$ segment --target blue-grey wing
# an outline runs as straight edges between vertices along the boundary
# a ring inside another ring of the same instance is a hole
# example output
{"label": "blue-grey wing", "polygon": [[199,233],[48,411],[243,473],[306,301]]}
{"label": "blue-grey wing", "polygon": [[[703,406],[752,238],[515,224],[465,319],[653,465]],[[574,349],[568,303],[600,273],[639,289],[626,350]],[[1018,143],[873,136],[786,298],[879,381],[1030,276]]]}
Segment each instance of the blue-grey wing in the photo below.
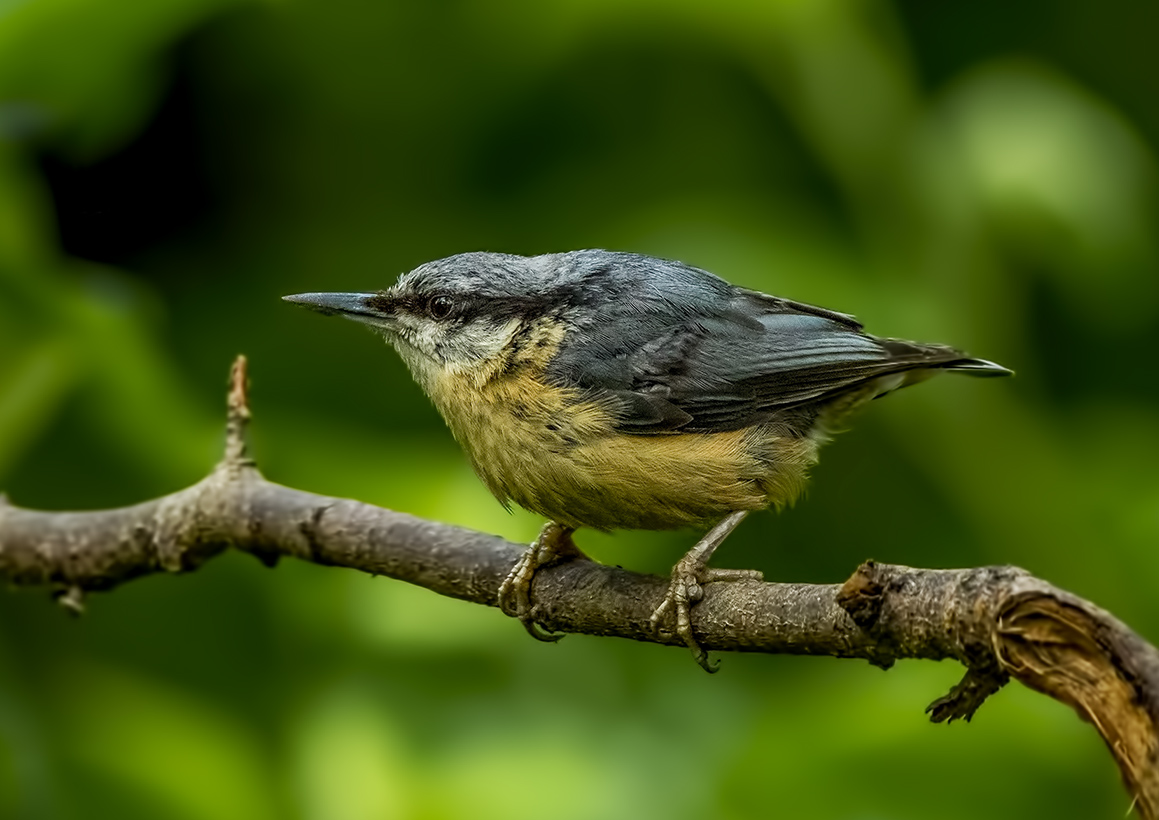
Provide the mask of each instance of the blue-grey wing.
{"label": "blue-grey wing", "polygon": [[789,410],[820,402],[891,372],[938,365],[962,359],[962,354],[949,348],[885,340],[864,334],[856,321],[847,315],[735,288],[729,297],[690,315],[661,309],[642,311],[635,305],[606,306],[560,353],[548,374],[559,381],[616,397],[619,408],[618,425],[623,431],[642,434],[672,431],[709,432],[733,430],[776,418]]}

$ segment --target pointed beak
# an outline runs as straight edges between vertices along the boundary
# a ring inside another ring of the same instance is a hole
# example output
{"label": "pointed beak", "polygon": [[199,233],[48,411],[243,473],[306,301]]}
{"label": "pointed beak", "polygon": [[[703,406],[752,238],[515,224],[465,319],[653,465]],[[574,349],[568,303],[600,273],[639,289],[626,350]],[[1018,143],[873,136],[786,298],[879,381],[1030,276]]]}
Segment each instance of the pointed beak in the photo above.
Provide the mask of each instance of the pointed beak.
{"label": "pointed beak", "polygon": [[390,319],[391,314],[380,306],[385,302],[382,296],[374,293],[304,293],[284,296],[283,300],[315,310],[325,315],[341,315],[354,320],[377,324]]}

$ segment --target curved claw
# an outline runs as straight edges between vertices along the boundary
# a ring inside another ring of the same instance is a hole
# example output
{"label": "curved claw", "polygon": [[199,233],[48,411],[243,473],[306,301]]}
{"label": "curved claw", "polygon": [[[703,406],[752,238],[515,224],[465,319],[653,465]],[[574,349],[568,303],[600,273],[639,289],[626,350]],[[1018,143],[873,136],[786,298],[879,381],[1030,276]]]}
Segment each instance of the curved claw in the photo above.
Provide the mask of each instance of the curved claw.
{"label": "curved claw", "polygon": [[551,643],[558,642],[566,633],[550,631],[529,616],[521,617],[520,620],[529,635],[539,641]]}

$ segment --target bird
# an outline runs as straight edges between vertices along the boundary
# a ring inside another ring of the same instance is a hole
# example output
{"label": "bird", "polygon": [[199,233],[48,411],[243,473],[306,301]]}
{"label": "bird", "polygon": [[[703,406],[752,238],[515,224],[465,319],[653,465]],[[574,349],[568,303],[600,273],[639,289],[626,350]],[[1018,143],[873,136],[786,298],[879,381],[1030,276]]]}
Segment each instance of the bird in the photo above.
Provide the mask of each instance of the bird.
{"label": "bird", "polygon": [[423,264],[374,292],[294,294],[283,300],[368,325],[394,347],[468,456],[479,478],[504,507],[516,504],[549,520],[500,587],[497,604],[541,641],[559,639],[535,621],[530,589],[536,571],[545,565],[584,556],[571,537],[578,528],[610,530],[711,528],[675,565],[666,595],[651,614],[652,631],[683,642],[706,671],[717,669],[692,633],[692,610],[709,583],[763,578],[757,570],[716,569],[707,565],[716,548],[751,511],[790,504],[800,495],[820,447],[867,402],[946,370],[978,376],[1011,376],[1010,369],[951,347],[869,335],[854,316],[737,286],[706,270],[674,260],[621,251],[589,249],[529,256],[470,251]]}

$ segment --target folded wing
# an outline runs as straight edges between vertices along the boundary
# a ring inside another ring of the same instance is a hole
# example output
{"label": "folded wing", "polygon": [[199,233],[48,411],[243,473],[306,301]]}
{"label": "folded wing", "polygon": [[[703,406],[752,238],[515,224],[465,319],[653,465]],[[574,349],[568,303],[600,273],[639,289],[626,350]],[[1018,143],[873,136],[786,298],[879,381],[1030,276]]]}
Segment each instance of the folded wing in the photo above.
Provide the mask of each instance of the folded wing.
{"label": "folded wing", "polygon": [[[813,406],[819,408],[831,400],[890,374],[934,368],[957,370],[982,375],[1004,375],[1010,371],[983,360],[969,358],[953,348],[879,338],[863,333],[860,324],[851,316],[739,289],[723,309],[671,322],[662,311],[641,312],[626,304],[623,310],[605,312],[600,322],[585,330],[581,342],[563,351],[549,373],[559,381],[613,397],[619,406],[618,425],[625,432],[644,434],[679,431],[719,432],[739,429]],[[896,388],[908,382],[904,379],[891,382]]]}

